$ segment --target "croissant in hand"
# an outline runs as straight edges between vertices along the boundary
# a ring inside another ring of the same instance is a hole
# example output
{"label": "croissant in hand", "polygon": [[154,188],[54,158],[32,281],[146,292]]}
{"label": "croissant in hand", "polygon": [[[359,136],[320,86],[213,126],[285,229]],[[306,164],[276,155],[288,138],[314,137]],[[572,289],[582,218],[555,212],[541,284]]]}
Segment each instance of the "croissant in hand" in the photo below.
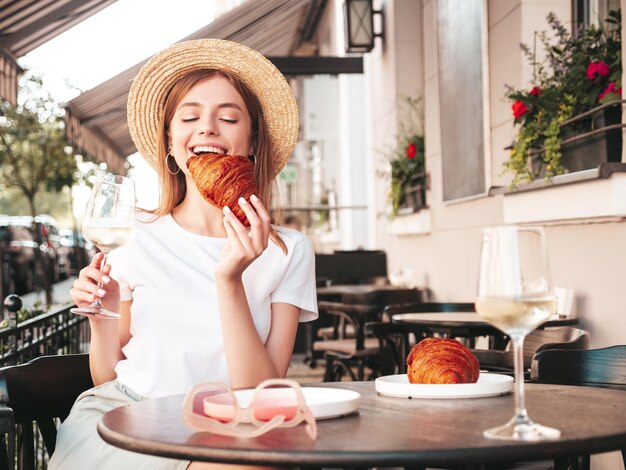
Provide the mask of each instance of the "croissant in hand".
{"label": "croissant in hand", "polygon": [[410,383],[419,384],[439,384],[472,383],[477,382],[479,375],[479,363],[475,355],[466,347],[456,340],[447,338],[426,338],[415,345],[410,352],[406,359],[408,379]]}
{"label": "croissant in hand", "polygon": [[254,164],[246,157],[235,155],[223,155],[210,153],[191,157],[187,160],[186,164],[189,169],[198,189],[204,198],[211,204],[220,208],[228,206],[245,227],[250,225],[245,214],[239,206],[238,199],[242,197],[248,200],[250,196],[258,192],[254,175]]}

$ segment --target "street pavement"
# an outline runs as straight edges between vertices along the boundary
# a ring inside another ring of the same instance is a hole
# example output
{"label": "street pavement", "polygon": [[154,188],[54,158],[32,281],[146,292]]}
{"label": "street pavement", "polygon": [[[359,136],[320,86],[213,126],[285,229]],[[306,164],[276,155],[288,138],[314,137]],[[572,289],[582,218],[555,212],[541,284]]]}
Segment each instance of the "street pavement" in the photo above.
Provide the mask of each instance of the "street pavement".
{"label": "street pavement", "polygon": [[[52,294],[53,302],[51,309],[66,307],[72,303],[69,292],[74,282],[75,277],[71,277],[63,281],[54,284]],[[32,308],[37,303],[45,306],[45,293],[42,289],[41,291],[33,292],[20,296],[23,303],[23,308]]]}

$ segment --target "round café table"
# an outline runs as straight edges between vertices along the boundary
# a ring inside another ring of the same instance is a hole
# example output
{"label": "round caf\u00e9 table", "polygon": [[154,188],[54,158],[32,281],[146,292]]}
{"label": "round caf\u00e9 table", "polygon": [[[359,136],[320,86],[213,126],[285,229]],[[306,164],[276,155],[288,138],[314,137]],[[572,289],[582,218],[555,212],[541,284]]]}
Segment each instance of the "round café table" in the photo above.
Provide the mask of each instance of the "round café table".
{"label": "round caf\u00e9 table", "polygon": [[[419,313],[408,313],[396,314],[392,316],[392,322],[405,325],[415,333],[430,336],[438,334],[448,337],[468,339],[472,348],[474,339],[481,336],[489,336],[492,340],[491,348],[503,350],[506,345],[507,337],[497,328],[479,317],[477,313],[463,312],[421,312]],[[569,326],[578,324],[578,319],[573,317],[557,318],[549,320],[540,326],[540,328],[562,326]]]}
{"label": "round caf\u00e9 table", "polygon": [[562,456],[611,451],[626,447],[626,392],[618,390],[543,384],[526,384],[527,408],[532,418],[542,424],[560,429],[563,435],[558,440],[541,442],[517,442],[485,439],[482,430],[505,423],[513,414],[514,398],[512,394],[487,398],[439,399],[393,398],[376,394],[373,381],[315,384],[319,386],[351,389],[361,393],[362,399],[359,414],[318,421],[318,438],[314,441],[309,438],[303,426],[273,430],[262,436],[252,439],[234,438],[190,430],[182,423],[181,412],[182,396],[150,399],[110,411],[99,421],[98,432],[107,443],[132,451],[174,458],[240,464],[286,466],[318,466],[351,467],[444,465],[542,460]]}

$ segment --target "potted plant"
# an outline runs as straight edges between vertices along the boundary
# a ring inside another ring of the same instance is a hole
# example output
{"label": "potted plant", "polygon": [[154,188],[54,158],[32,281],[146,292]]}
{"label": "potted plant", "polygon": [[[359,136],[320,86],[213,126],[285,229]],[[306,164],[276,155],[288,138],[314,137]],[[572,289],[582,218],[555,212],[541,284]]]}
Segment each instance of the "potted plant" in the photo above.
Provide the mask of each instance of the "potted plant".
{"label": "potted plant", "polygon": [[401,122],[396,145],[388,153],[391,169],[391,184],[389,194],[389,201],[391,205],[391,216],[395,217],[398,213],[412,213],[418,211],[426,206],[425,195],[425,142],[421,124],[422,116],[420,105],[421,99],[408,97],[404,100],[407,110]]}
{"label": "potted plant", "polygon": [[[602,161],[621,161],[621,128],[607,130],[603,127],[621,123],[621,14],[619,10],[610,12],[604,27],[591,26],[579,29],[576,35],[570,34],[552,12],[547,18],[552,34],[545,32],[537,33],[536,37],[545,50],[545,60],[538,62],[535,51],[522,43],[522,49],[533,67],[534,76],[530,89],[517,90],[510,87],[506,97],[513,101],[512,110],[518,131],[510,151],[509,160],[504,163],[505,170],[513,173],[512,186],[541,177],[549,178],[570,171],[576,171],[597,166]],[[585,162],[580,159],[580,149],[587,145],[596,145],[596,150],[582,149],[585,155],[595,156],[595,161]]]}

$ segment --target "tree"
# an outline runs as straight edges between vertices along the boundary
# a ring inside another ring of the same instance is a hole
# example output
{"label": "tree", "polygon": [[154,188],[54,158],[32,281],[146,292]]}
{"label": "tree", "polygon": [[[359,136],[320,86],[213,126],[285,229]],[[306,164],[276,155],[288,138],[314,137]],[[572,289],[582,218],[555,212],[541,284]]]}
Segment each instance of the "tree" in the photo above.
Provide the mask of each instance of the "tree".
{"label": "tree", "polygon": [[[33,218],[38,214],[37,197],[43,191],[58,193],[65,187],[71,188],[76,179],[77,166],[73,156],[64,152],[67,142],[65,138],[61,111],[58,105],[47,92],[43,90],[41,78],[25,74],[20,81],[20,95],[23,101],[14,107],[5,102],[0,103],[0,184],[16,189],[27,200],[29,211]],[[47,275],[43,275],[43,281],[46,292],[46,300],[48,304],[52,303],[51,288]],[[37,249],[38,265],[43,267],[42,272],[47,273],[44,259]],[[33,227],[39,244],[42,243],[40,231]]]}

